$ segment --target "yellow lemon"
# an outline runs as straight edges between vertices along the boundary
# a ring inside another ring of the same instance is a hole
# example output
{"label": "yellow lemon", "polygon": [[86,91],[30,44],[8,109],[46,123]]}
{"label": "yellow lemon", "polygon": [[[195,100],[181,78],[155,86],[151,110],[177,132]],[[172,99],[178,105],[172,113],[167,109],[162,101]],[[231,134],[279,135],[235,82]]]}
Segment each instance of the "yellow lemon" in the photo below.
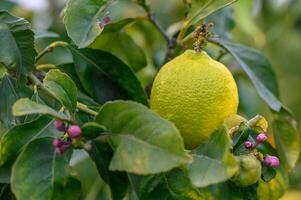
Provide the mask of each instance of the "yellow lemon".
{"label": "yellow lemon", "polygon": [[173,122],[180,131],[184,140],[186,148],[190,149],[194,148],[207,139],[214,130],[220,126],[227,117],[236,114],[238,105],[238,93],[236,84],[230,71],[221,63],[214,60],[208,56],[206,52],[196,52],[192,50],[187,50],[181,55],[175,58],[163,66],[157,75],[154,81],[151,93],[150,103],[151,109],[163,117]]}

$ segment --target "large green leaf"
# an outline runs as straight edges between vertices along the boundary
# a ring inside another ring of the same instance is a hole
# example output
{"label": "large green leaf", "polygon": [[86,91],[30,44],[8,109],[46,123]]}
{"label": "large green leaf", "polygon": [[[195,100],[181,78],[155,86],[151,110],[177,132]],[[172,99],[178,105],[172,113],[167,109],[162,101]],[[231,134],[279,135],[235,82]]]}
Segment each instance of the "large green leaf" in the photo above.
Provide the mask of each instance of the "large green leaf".
{"label": "large green leaf", "polygon": [[81,48],[89,46],[102,32],[106,28],[105,26],[106,24],[101,25],[104,19],[108,17],[111,19],[111,23],[118,22],[126,18],[134,18],[141,15],[142,8],[139,9],[139,6],[127,0],[118,1],[114,1],[114,3],[110,3],[113,1],[103,0],[69,0],[67,4],[64,18],[64,22],[69,36],[71,37],[75,44]]}
{"label": "large green leaf", "polygon": [[[69,177],[69,160],[67,154],[63,155],[59,155],[55,153],[55,150],[52,145],[52,138],[46,137],[34,140],[28,144],[15,163],[12,172],[11,183],[11,187],[18,200],[63,200],[66,196],[70,196],[70,194],[74,193],[73,199],[76,200],[79,196],[78,194],[80,190],[78,183]],[[65,194],[59,197],[59,193]],[[77,189],[73,191],[70,187]],[[66,199],[72,199],[71,197]]]}
{"label": "large green leaf", "polygon": [[58,112],[51,108],[46,105],[39,104],[27,98],[22,98],[15,102],[12,109],[14,117],[15,116],[21,116],[35,114],[46,114],[54,117],[58,119],[67,120],[65,121],[70,121],[70,120],[64,113]]}
{"label": "large green leaf", "polygon": [[48,72],[45,77],[43,83],[48,90],[53,93],[62,104],[64,106],[72,112],[74,113],[76,109],[77,101],[77,89],[75,84],[71,78],[66,74],[57,69],[53,69]]}
{"label": "large green leaf", "polygon": [[112,199],[115,200],[122,200],[126,194],[126,193],[128,189],[128,179],[126,173],[122,172],[115,172],[109,171],[109,167],[113,154],[113,152],[110,146],[106,143],[104,143],[100,141],[94,140],[96,141],[93,141],[91,150],[89,151],[88,152],[90,156],[95,163],[98,172],[104,181],[110,186]]}
{"label": "large green leaf", "polygon": [[0,42],[1,46],[0,51],[0,63],[3,63],[9,70],[13,70],[17,71],[17,76],[23,74],[27,74],[34,70],[34,65],[36,53],[34,47],[34,35],[30,28],[30,24],[26,20],[14,16],[5,11],[0,11]]}
{"label": "large green leaf", "polygon": [[225,127],[223,126],[214,132],[208,140],[192,152],[193,158],[193,163],[189,167],[189,176],[193,184],[199,187],[204,187],[221,182],[225,181],[231,177],[237,172],[238,168],[237,162],[234,156],[230,153],[230,149],[231,145],[230,139]]}
{"label": "large green leaf", "polygon": [[28,88],[24,85],[19,82],[18,82],[12,77],[6,74],[5,74],[2,79],[0,83],[0,95],[1,99],[0,108],[0,136],[3,134],[5,130],[6,130],[14,125],[18,124],[21,120],[17,118],[15,118],[12,114],[12,107],[15,101],[20,98],[22,97],[31,96],[31,92],[29,88]]}
{"label": "large green leaf", "polygon": [[79,77],[85,90],[100,103],[103,103],[109,100],[122,99],[130,99],[144,104],[148,104],[146,95],[139,81],[132,70],[125,64],[120,60],[111,54],[100,50],[87,49],[89,48],[79,50],[74,47],[70,46],[68,48],[70,49],[73,55],[75,66]]}
{"label": "large green leaf", "polygon": [[167,171],[180,165],[190,163],[192,158],[185,152],[183,141],[178,130],[176,128],[172,123],[162,118],[157,114],[151,111],[146,107],[137,103],[129,101],[116,101],[107,103],[102,107],[96,118],[96,122],[106,127],[111,133],[108,138],[114,148],[114,155],[110,164],[110,169],[125,171],[137,174],[152,174]]}
{"label": "large green leaf", "polygon": [[283,109],[282,109],[280,113],[275,113],[275,114],[272,125],[274,137],[276,144],[277,150],[280,156],[280,160],[285,163],[286,168],[290,169],[294,168],[295,165],[299,157],[300,151],[300,138],[299,134],[297,130],[297,125],[295,119],[288,112]]}
{"label": "large green leaf", "polygon": [[278,96],[279,96],[278,85],[275,73],[271,65],[267,59],[258,51],[254,49],[238,44],[234,44],[224,40],[220,39],[211,39],[211,41],[220,45],[229,51],[240,66],[246,73],[251,80],[258,92],[262,99],[268,104],[270,108],[277,112],[279,112],[282,107],[282,103],[279,101]]}
{"label": "large green leaf", "polygon": [[58,135],[58,133],[56,129],[54,129],[53,124],[52,126],[53,120],[48,117],[44,116],[43,116],[39,118],[38,119],[31,122],[18,125],[9,130],[8,132],[4,134],[0,142],[0,166],[2,166],[8,162],[9,161],[16,159],[16,157],[20,152],[28,143],[34,139],[39,137],[52,136]]}
{"label": "large green leaf", "polygon": [[101,35],[89,46],[94,49],[98,49],[106,51],[111,53],[119,58],[128,65],[135,71],[139,71],[141,69],[146,66],[146,57],[141,47],[137,45],[134,41],[130,35],[118,30],[123,26],[133,21],[133,19],[126,19],[114,24],[108,25]]}
{"label": "large green leaf", "polygon": [[192,0],[191,3],[189,12],[187,16],[187,23],[191,25],[194,25],[198,23],[198,22],[206,17],[212,13],[229,5],[233,3],[238,0]]}

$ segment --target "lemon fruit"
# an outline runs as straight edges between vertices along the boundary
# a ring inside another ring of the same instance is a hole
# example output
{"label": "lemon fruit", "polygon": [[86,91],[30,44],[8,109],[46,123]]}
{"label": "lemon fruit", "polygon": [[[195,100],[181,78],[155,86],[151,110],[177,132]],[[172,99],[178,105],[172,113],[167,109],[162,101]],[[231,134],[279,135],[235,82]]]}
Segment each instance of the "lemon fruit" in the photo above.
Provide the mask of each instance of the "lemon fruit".
{"label": "lemon fruit", "polygon": [[261,164],[255,156],[251,155],[242,155],[237,157],[239,162],[239,170],[237,174],[233,177],[232,176],[231,181],[235,184],[240,187],[246,187],[256,183],[259,179],[261,175]]}
{"label": "lemon fruit", "polygon": [[232,75],[228,69],[223,64],[216,61],[209,57],[206,52],[196,52],[192,50],[186,50],[184,53],[164,65],[158,73],[154,81],[151,93],[150,102],[150,108],[163,117],[173,122],[180,131],[185,143],[185,147],[189,149],[193,149],[208,138],[213,131],[219,127],[228,116],[236,114],[238,105],[238,96],[237,87]]}

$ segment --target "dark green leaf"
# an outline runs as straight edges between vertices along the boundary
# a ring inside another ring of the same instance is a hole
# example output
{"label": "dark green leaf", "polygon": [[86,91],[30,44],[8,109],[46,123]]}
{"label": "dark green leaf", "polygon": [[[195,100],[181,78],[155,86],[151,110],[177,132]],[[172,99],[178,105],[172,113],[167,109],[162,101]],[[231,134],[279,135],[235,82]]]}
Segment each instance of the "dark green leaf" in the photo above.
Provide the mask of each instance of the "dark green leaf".
{"label": "dark green leaf", "polygon": [[215,131],[212,135],[206,142],[202,144],[196,149],[192,152],[193,158],[193,163],[189,167],[189,176],[193,184],[199,187],[203,187],[225,181],[231,177],[237,172],[238,168],[237,162],[234,156],[230,152],[230,145],[231,147],[230,139],[224,126]]}
{"label": "dark green leaf", "polygon": [[192,0],[191,3],[189,12],[187,18],[187,23],[191,25],[194,25],[198,23],[198,22],[206,17],[212,13],[229,5],[235,2],[237,0]]}
{"label": "dark green leaf", "polygon": [[50,115],[58,119],[66,120],[69,121],[69,119],[64,113],[58,112],[54,110],[46,105],[39,104],[30,100],[31,99],[25,98],[20,98],[13,106],[13,115],[16,116],[21,116],[33,114],[45,114]]}
{"label": "dark green leaf", "polygon": [[52,136],[58,135],[58,132],[54,128],[52,124],[54,122],[49,117],[43,116],[38,119],[31,122],[18,125],[9,130],[6,134],[4,134],[0,142],[0,166],[2,166],[9,161],[14,160],[16,157],[20,152],[28,143],[34,139],[39,137]]}
{"label": "dark green leaf", "polygon": [[157,114],[153,112],[143,105],[129,101],[116,101],[107,103],[100,110],[95,121],[104,126],[112,133],[108,136],[110,141],[114,148],[114,155],[110,164],[110,169],[125,171],[137,174],[150,174],[167,171],[180,165],[190,163],[192,158],[185,152],[183,141],[179,132],[173,124],[162,118]]}
{"label": "dark green leaf", "polygon": [[74,47],[70,46],[69,47],[73,55],[74,61],[78,75],[86,91],[100,103],[103,103],[109,100],[122,99],[130,99],[144,104],[148,104],[146,95],[139,81],[131,69],[120,60],[114,56],[109,53],[100,50],[84,49],[79,50]]}
{"label": "dark green leaf", "polygon": [[57,69],[53,69],[48,72],[45,77],[43,83],[48,90],[53,93],[62,104],[64,106],[72,112],[74,113],[76,109],[77,101],[77,89],[75,84],[71,78],[66,74]]}
{"label": "dark green leaf", "polygon": [[275,169],[271,167],[263,166],[262,169],[262,173],[261,178],[266,182],[268,182],[273,179],[276,175],[276,171]]}
{"label": "dark green leaf", "polygon": [[98,172],[102,178],[106,183],[110,185],[112,197],[113,197],[113,200],[122,200],[126,193],[128,188],[128,180],[127,175],[123,172],[115,172],[109,171],[109,165],[113,155],[113,151],[109,145],[100,141],[93,141],[92,145],[92,149],[88,152],[93,161],[95,162]]}
{"label": "dark green leaf", "polygon": [[95,122],[88,122],[86,123],[81,126],[82,132],[82,136],[86,137],[87,138],[92,139],[98,137],[102,133],[106,131],[106,128],[103,126]]}
{"label": "dark green leaf", "polygon": [[[146,66],[146,59],[145,55],[143,51],[134,41],[129,35],[123,32],[120,32],[117,28],[117,31],[115,27],[119,25],[120,23],[124,24],[125,19],[124,21],[110,25],[108,25],[104,31],[95,41],[90,47],[94,49],[98,49],[106,51],[111,53],[119,58],[128,65],[135,71],[139,71],[141,69]],[[133,20],[127,20],[126,21],[130,22]]]}
{"label": "dark green leaf", "polygon": [[282,107],[282,103],[279,101],[278,96],[279,96],[278,85],[275,73],[271,65],[267,59],[258,51],[254,49],[238,44],[233,44],[227,41],[220,39],[212,39],[211,41],[220,45],[225,48],[229,51],[240,66],[246,73],[249,77],[253,83],[258,92],[261,97],[274,111],[279,112]]}
{"label": "dark green leaf", "polygon": [[7,69],[16,71],[18,78],[22,74],[27,74],[34,70],[34,65],[36,53],[34,49],[34,35],[30,28],[30,24],[26,20],[14,16],[5,11],[0,11],[0,42],[1,46],[0,51],[0,63],[3,63],[7,68]]}
{"label": "dark green leaf", "polygon": [[98,174],[98,172],[94,163],[86,152],[82,150],[75,150],[70,161],[70,164],[74,173],[75,177],[79,180],[80,180],[82,188],[82,196],[83,196],[85,200],[111,200],[110,189],[110,187],[102,180]]}
{"label": "dark green leaf", "polygon": [[196,187],[192,185],[187,175],[184,170],[180,169],[175,169],[171,171],[166,173],[153,176],[149,176],[142,178],[141,183],[140,181],[139,199],[148,200],[167,200],[165,199],[172,200],[192,200],[199,199],[201,200],[210,199],[210,195],[208,194],[201,193]]}
{"label": "dark green leaf", "polygon": [[[18,200],[50,200],[62,200],[66,198],[56,198],[56,192],[61,192],[58,188],[59,186],[63,186],[68,190],[72,187],[78,188],[78,183],[71,183],[74,181],[69,179],[69,175],[68,164],[69,160],[66,154],[63,156],[57,155],[52,145],[52,138],[45,137],[34,140],[25,147],[24,151],[20,155],[15,163],[12,171],[11,186],[13,192],[16,196]],[[76,196],[77,192],[75,191],[75,198]]]}
{"label": "dark green leaf", "polygon": [[65,180],[59,183],[57,181],[54,185],[53,191],[51,196],[51,200],[79,200],[81,195],[81,185],[80,181],[70,176],[66,178],[65,179]]}
{"label": "dark green leaf", "polygon": [[274,137],[276,144],[276,148],[278,152],[280,157],[280,161],[286,166],[286,168],[290,169],[294,168],[295,165],[299,157],[300,151],[300,141],[299,134],[297,130],[297,125],[295,120],[286,110],[282,109],[279,113],[275,113],[274,119],[272,125]]}

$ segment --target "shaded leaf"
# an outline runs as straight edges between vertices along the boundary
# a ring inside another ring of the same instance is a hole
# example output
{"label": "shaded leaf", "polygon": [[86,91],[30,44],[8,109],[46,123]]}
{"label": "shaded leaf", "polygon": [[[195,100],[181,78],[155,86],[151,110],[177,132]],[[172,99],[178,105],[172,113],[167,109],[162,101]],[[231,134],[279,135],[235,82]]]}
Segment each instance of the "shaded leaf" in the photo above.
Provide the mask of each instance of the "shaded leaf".
{"label": "shaded leaf", "polygon": [[16,71],[18,78],[22,74],[27,74],[34,70],[34,65],[36,53],[34,47],[34,35],[31,29],[30,30],[30,25],[28,21],[24,20],[23,18],[19,18],[10,14],[6,11],[0,11],[0,42],[1,46],[6,48],[0,48],[0,63],[3,63],[7,68],[7,69]]}
{"label": "shaded leaf", "polygon": [[31,99],[26,98],[22,98],[15,102],[15,103],[13,107],[13,115],[16,116],[21,116],[33,114],[46,114],[55,117],[55,118],[64,120],[69,121],[69,119],[64,113],[58,112],[54,110],[46,105],[39,104],[30,100]]}
{"label": "shaded leaf", "polygon": [[147,200],[151,200],[155,199],[158,200],[175,200],[179,199],[184,200],[193,200],[197,199],[202,200],[207,200],[212,199],[211,194],[202,193],[194,186],[191,183],[187,175],[184,170],[177,168],[169,172],[153,176],[143,177],[140,183],[139,199]]}
{"label": "shaded leaf", "polygon": [[92,144],[92,149],[88,152],[93,161],[95,162],[98,172],[102,178],[106,183],[110,185],[111,191],[111,195],[113,199],[114,200],[122,200],[126,194],[128,187],[128,180],[127,175],[123,172],[115,172],[109,171],[109,167],[113,154],[111,147],[107,144],[100,141],[95,140]]}
{"label": "shaded leaf", "polygon": [[139,71],[141,69],[146,66],[146,57],[141,47],[139,47],[129,35],[125,33],[118,30],[118,27],[133,21],[132,19],[128,19],[114,24],[108,25],[101,35],[90,45],[90,48],[103,50],[111,53],[119,58],[128,65],[135,71]]}
{"label": "shaded leaf", "polygon": [[267,59],[258,51],[254,49],[238,44],[233,44],[227,41],[220,39],[213,39],[209,40],[220,45],[229,51],[240,66],[246,73],[251,80],[260,96],[269,106],[272,109],[278,113],[282,107],[282,103],[279,101],[278,96],[279,96],[278,85],[275,73],[271,65]]}
{"label": "shaded leaf", "polygon": [[77,101],[77,89],[75,84],[71,78],[66,74],[57,69],[53,69],[48,72],[45,77],[43,81],[43,83],[48,90],[55,96],[57,97],[57,98],[62,104],[64,106],[72,112],[74,113],[76,109]]}
{"label": "shaded leaf", "polygon": [[191,25],[194,25],[198,23],[198,22],[214,12],[227,6],[235,2],[237,0],[191,0],[190,7],[187,17],[187,23]]}
{"label": "shaded leaf", "polygon": [[58,185],[60,186],[71,187],[69,184],[72,184],[72,187],[77,187],[77,183],[70,183],[68,166],[69,160],[66,154],[62,156],[56,154],[54,149],[52,145],[52,138],[46,137],[37,139],[28,144],[24,150],[20,155],[15,163],[13,167],[11,181],[11,187],[13,192],[16,196],[18,200],[47,200],[51,199],[60,200],[60,199],[55,198],[56,192],[61,192],[61,190],[57,190]]}
{"label": "shaded leaf", "polygon": [[225,181],[231,177],[237,172],[238,168],[237,162],[234,156],[230,152],[230,145],[231,147],[230,139],[224,126],[223,126],[214,132],[208,140],[192,152],[193,162],[189,166],[189,176],[193,184],[199,187],[204,187],[221,182]]}
{"label": "shaded leaf", "polygon": [[122,99],[130,99],[144,104],[148,104],[146,95],[139,81],[131,69],[120,60],[111,54],[100,50],[86,49],[81,49],[79,50],[74,47],[70,46],[68,48],[70,49],[73,55],[74,61],[76,67],[77,73],[86,91],[100,103],[103,103],[109,100]]}
{"label": "shaded leaf", "polygon": [[18,125],[9,130],[8,132],[4,134],[0,142],[0,166],[2,166],[8,162],[9,161],[16,159],[17,156],[21,151],[28,143],[34,139],[39,137],[54,136],[58,134],[57,130],[53,128],[52,122],[53,124],[53,120],[48,117],[44,116],[43,116],[39,118],[38,119],[31,122]]}
{"label": "shaded leaf", "polygon": [[102,135],[100,134],[106,131],[106,128],[103,126],[95,122],[88,122],[86,123],[81,126],[82,132],[82,136],[83,136],[90,139],[96,138],[97,136]]}
{"label": "shaded leaf", "polygon": [[108,136],[110,141],[114,148],[114,155],[110,164],[110,169],[125,171],[137,174],[150,174],[167,171],[180,165],[191,162],[191,158],[185,151],[183,141],[178,130],[176,128],[172,123],[162,118],[157,114],[140,104],[129,101],[116,101],[104,104],[96,118],[96,122],[104,126],[112,133]]}
{"label": "shaded leaf", "polygon": [[297,130],[296,123],[295,119],[289,113],[283,109],[279,113],[275,113],[275,115],[272,124],[273,132],[276,145],[276,148],[279,154],[281,162],[285,162],[282,164],[285,164],[286,168],[290,169],[294,168],[295,165],[299,157],[300,151],[300,141],[299,134]]}

